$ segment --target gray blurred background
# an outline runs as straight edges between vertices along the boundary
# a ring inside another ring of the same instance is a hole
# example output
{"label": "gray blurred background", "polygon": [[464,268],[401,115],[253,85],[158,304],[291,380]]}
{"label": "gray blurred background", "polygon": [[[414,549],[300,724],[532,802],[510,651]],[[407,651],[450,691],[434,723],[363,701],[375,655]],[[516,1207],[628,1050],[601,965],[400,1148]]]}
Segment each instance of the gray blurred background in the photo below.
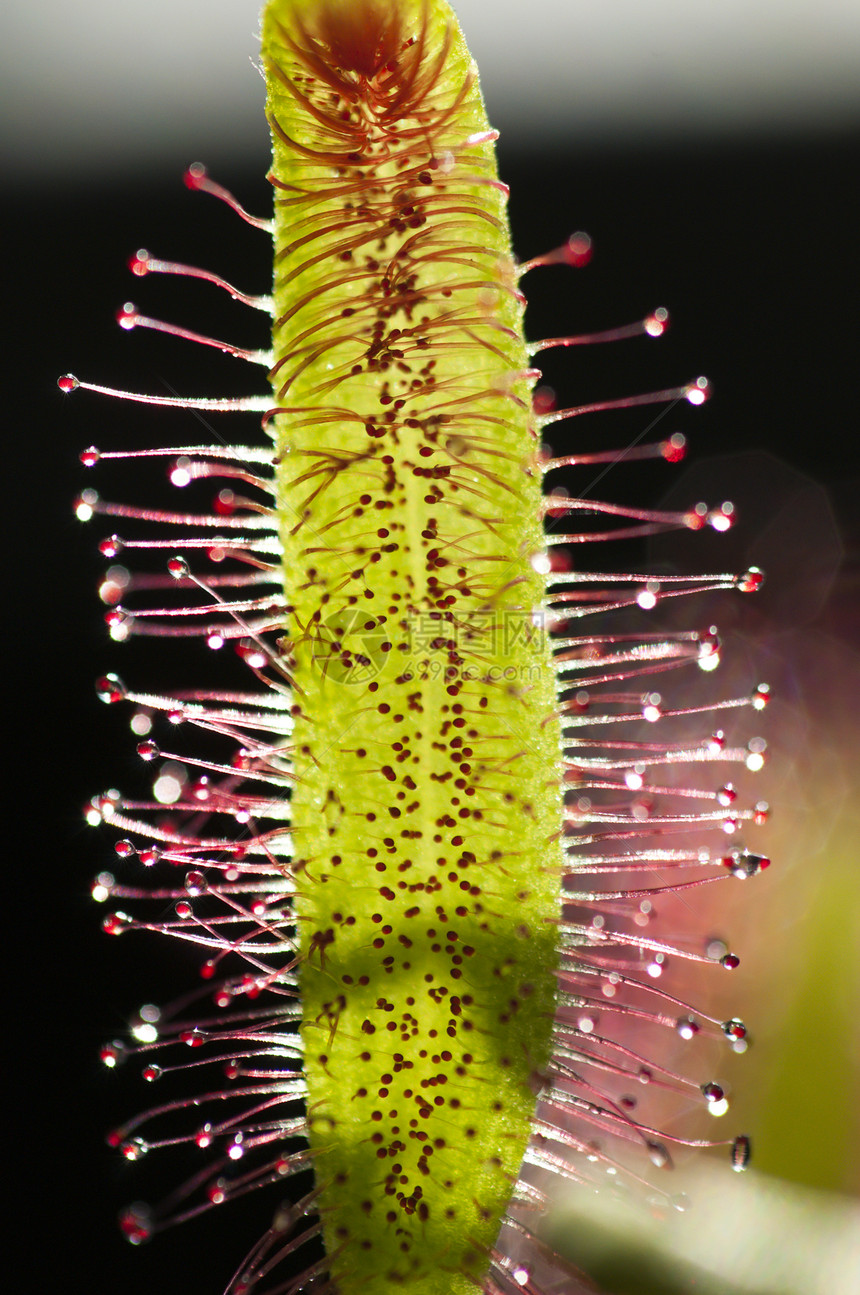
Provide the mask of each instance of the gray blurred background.
{"label": "gray blurred background", "polygon": [[[546,147],[561,142],[593,145],[614,137],[651,139],[761,132],[808,134],[857,124],[860,110],[860,7],[851,0],[675,0],[605,0],[587,5],[571,0],[461,0],[456,8],[481,71],[494,122],[515,146]],[[0,22],[0,137],[6,182],[20,178],[65,180],[144,165],[155,158],[202,154],[226,163],[260,147],[261,79],[242,72],[242,63],[255,58],[259,0],[151,0],[145,5],[108,3],[104,0],[44,0],[39,4],[7,4]]]}

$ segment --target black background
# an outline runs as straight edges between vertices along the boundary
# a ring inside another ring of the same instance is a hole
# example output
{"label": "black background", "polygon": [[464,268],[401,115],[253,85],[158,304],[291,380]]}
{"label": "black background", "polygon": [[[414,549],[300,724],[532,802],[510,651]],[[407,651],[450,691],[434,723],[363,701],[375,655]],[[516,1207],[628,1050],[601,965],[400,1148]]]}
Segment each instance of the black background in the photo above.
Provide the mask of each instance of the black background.
{"label": "black background", "polygon": [[[129,295],[155,314],[254,345],[264,342],[259,322],[199,285],[133,280],[124,268],[127,255],[143,243],[159,254],[208,266],[252,289],[266,289],[266,241],[206,198],[187,193],[172,174],[127,174],[100,188],[54,184],[8,196],[5,211],[4,471],[5,565],[12,586],[5,599],[7,806],[5,841],[6,1038],[13,1088],[4,1121],[21,1146],[5,1182],[22,1209],[25,1275],[16,1289],[170,1294],[218,1290],[258,1231],[256,1207],[228,1230],[218,1215],[133,1253],[114,1230],[118,1206],[146,1192],[145,1167],[128,1166],[104,1146],[103,1131],[141,1100],[139,1085],[104,1071],[97,1059],[99,1043],[121,1032],[128,1009],[170,992],[171,966],[143,938],[112,943],[98,930],[102,912],[88,899],[91,876],[113,863],[109,839],[82,826],[81,807],[92,793],[110,785],[129,786],[139,774],[126,721],[98,705],[90,680],[108,668],[140,680],[171,678],[170,656],[154,649],[141,679],[145,651],[108,643],[94,589],[103,562],[94,549],[110,522],[82,527],[72,515],[72,499],[87,484],[123,499],[133,494],[119,471],[86,473],[77,460],[81,447],[206,440],[190,415],[153,414],[82,393],[65,399],[55,386],[61,372],[134,389],[160,391],[166,381],[188,395],[243,390],[249,381],[238,365],[166,339],[122,334],[110,314]],[[688,433],[695,462],[759,448],[826,486],[833,518],[842,536],[839,580],[829,601],[811,610],[821,628],[857,646],[858,469],[857,352],[858,220],[852,192],[860,160],[860,139],[831,136],[800,141],[764,139],[588,154],[501,155],[501,172],[511,185],[515,250],[524,258],[547,249],[579,227],[595,238],[595,260],[587,270],[540,269],[529,278],[531,335],[609,327],[668,305],[674,322],[669,336],[552,358],[552,377],[565,399],[590,400],[670,385],[705,371],[714,382],[715,399],[701,411],[684,410],[671,425]],[[673,469],[661,464],[642,474],[617,472],[618,492],[656,501],[670,486]],[[266,210],[263,161],[252,171],[219,176],[252,206]],[[765,517],[772,504],[765,460],[758,460],[743,493]],[[605,426],[591,421],[582,439],[589,447],[607,443]],[[635,434],[643,424],[627,422],[619,436]]]}

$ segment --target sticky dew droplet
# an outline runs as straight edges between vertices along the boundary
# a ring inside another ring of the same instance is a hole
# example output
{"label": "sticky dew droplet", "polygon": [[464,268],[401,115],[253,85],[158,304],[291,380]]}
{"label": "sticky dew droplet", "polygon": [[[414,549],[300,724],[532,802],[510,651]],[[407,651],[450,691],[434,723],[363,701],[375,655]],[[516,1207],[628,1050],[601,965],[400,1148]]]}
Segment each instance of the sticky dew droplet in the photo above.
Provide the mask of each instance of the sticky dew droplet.
{"label": "sticky dew droplet", "polygon": [[123,542],[121,538],[115,534],[101,540],[98,545],[98,549],[101,555],[109,559],[115,558],[123,550]]}
{"label": "sticky dew droplet", "polygon": [[107,704],[114,704],[125,699],[127,695],[127,689],[120,677],[115,674],[111,673],[100,677],[96,682],[96,690],[98,698]]}
{"label": "sticky dew droplet", "polygon": [[171,468],[168,474],[171,484],[180,489],[188,486],[193,479],[191,469],[191,461],[185,456],[179,456]]}
{"label": "sticky dew droplet", "polygon": [[669,313],[667,309],[663,307],[657,307],[644,321],[644,330],[648,336],[656,338],[662,336],[669,326]]}
{"label": "sticky dew droplet", "polygon": [[672,1168],[672,1160],[669,1151],[663,1143],[655,1140],[648,1140],[646,1143],[649,1158],[654,1165],[660,1169],[668,1169]]}
{"label": "sticky dew droplet", "polygon": [[98,903],[103,903],[111,896],[114,887],[116,883],[114,874],[104,871],[98,874],[91,887],[91,895],[94,901]]}
{"label": "sticky dew droplet", "polygon": [[132,917],[122,912],[117,911],[106,915],[102,922],[102,928],[106,934],[116,936],[123,934],[130,928],[133,923]]}
{"label": "sticky dew droplet", "polygon": [[567,241],[562,250],[565,262],[576,268],[584,267],[591,259],[593,248],[592,240],[589,234],[583,231],[576,231],[568,237]]}
{"label": "sticky dew droplet", "polygon": [[691,383],[689,383],[685,389],[684,394],[689,403],[695,406],[699,406],[705,403],[712,395],[712,387],[708,379],[704,376],[700,376]]}
{"label": "sticky dew droplet", "polygon": [[763,710],[769,703],[771,699],[771,691],[770,686],[766,683],[761,683],[754,689],[751,699],[754,709],[759,710]]}
{"label": "sticky dew droplet", "polygon": [[251,669],[257,670],[261,670],[268,664],[268,659],[266,654],[260,646],[244,641],[237,644],[235,650],[237,654]]}
{"label": "sticky dew droplet", "polygon": [[119,326],[128,331],[134,329],[137,324],[139,317],[136,305],[130,301],[126,301],[115,313],[115,320]]}
{"label": "sticky dew droplet", "polygon": [[765,578],[764,574],[758,567],[749,567],[737,580],[737,586],[740,591],[746,593],[757,592],[763,585]]}
{"label": "sticky dew droplet", "polygon": [[206,1149],[212,1144],[213,1140],[212,1127],[211,1123],[206,1123],[197,1131],[194,1137],[195,1145],[201,1149]]}
{"label": "sticky dew droplet", "polygon": [[121,1040],[114,1040],[103,1045],[99,1051],[99,1059],[106,1068],[112,1069],[123,1063],[126,1059],[128,1052],[127,1045]]}
{"label": "sticky dew droplet", "polygon": [[152,1225],[151,1214],[148,1207],[141,1203],[137,1203],[126,1208],[121,1214],[119,1220],[119,1226],[122,1234],[130,1244],[135,1245],[143,1244],[150,1239],[153,1229]]}
{"label": "sticky dew droplet", "polygon": [[676,1030],[680,1037],[685,1040],[689,1040],[695,1037],[700,1031],[700,1027],[693,1017],[689,1016],[680,1017],[676,1022]]}
{"label": "sticky dew droplet", "polygon": [[723,857],[719,861],[733,876],[740,880],[745,880],[768,868],[771,860],[765,856],[756,854],[740,848]]}
{"label": "sticky dew droplet", "polygon": [[751,1142],[749,1137],[745,1135],[740,1135],[734,1139],[731,1148],[731,1161],[732,1167],[735,1172],[742,1172],[747,1169],[751,1156]]}
{"label": "sticky dew droplet", "polygon": [[132,1162],[138,1161],[144,1157],[149,1150],[149,1144],[142,1138],[138,1137],[134,1137],[125,1142],[121,1145],[120,1150],[125,1159]]}
{"label": "sticky dew droplet", "polygon": [[661,718],[662,712],[661,704],[663,699],[660,694],[656,692],[651,692],[643,696],[642,701],[642,718],[648,722],[655,723]]}
{"label": "sticky dew droplet", "polygon": [[175,761],[167,761],[161,767],[158,774],[153,783],[153,797],[160,805],[174,805],[180,800],[187,781],[187,774],[184,766]]}
{"label": "sticky dew droplet", "polygon": [[735,505],[730,501],[724,501],[721,505],[709,511],[707,518],[708,524],[715,530],[722,533],[731,529],[735,522]]}
{"label": "sticky dew droplet", "polygon": [[170,575],[177,579],[187,578],[190,573],[190,569],[186,560],[179,556],[174,556],[168,561],[167,565]]}
{"label": "sticky dew droplet", "polygon": [[75,502],[73,510],[78,520],[82,522],[87,522],[91,520],[94,514],[100,498],[97,491],[88,488],[81,492]]}

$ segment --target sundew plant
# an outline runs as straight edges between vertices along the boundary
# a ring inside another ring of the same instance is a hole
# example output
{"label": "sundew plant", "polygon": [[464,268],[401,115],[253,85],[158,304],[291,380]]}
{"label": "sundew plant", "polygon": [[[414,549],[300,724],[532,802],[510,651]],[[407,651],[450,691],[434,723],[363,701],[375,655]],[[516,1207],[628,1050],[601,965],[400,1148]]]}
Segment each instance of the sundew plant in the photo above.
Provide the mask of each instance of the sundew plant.
{"label": "sundew plant", "polygon": [[[663,899],[730,875],[747,879],[768,864],[735,835],[767,810],[746,804],[731,781],[732,766],[761,767],[765,743],[734,744],[720,727],[722,712],[765,706],[769,690],[725,698],[713,686],[721,649],[715,629],[660,627],[660,605],[690,592],[757,589],[761,574],[665,575],[635,568],[604,571],[588,546],[678,528],[729,527],[730,503],[671,513],[578,497],[588,471],[641,458],[683,458],[683,435],[655,440],[634,421],[627,446],[600,446],[600,409],[701,405],[710,393],[703,377],[671,389],[559,410],[537,384],[542,350],[663,333],[666,310],[607,333],[525,342],[522,279],[542,267],[586,264],[591,249],[585,234],[522,264],[511,253],[505,202],[474,65],[444,0],[272,0],[263,14],[262,55],[273,149],[273,218],[253,218],[197,165],[186,182],[225,201],[274,247],[271,295],[248,295],[208,271],[137,252],[132,273],[197,276],[271,319],[271,349],[254,352],[150,318],[128,303],[119,320],[219,349],[256,367],[261,380],[246,399],[120,393],[67,375],[59,384],[203,414],[215,429],[208,443],[82,454],[84,464],[162,455],[175,488],[215,494],[208,512],[112,504],[86,488],[77,514],[122,518],[126,530],[100,544],[112,564],[102,586],[111,636],[191,637],[241,658],[248,682],[204,691],[190,678],[166,696],[108,674],[97,683],[102,700],[132,704],[141,757],[156,769],[149,799],[96,795],[87,816],[118,830],[116,867],[95,882],[109,934],[154,930],[190,945],[202,979],[168,1004],[143,1006],[127,1041],[104,1047],[106,1065],[134,1055],[157,1100],[110,1136],[129,1161],[187,1142],[188,1178],[159,1203],[126,1209],[121,1226],[132,1243],[259,1188],[262,1238],[229,1283],[229,1292],[541,1295],[564,1269],[537,1240],[540,1216],[556,1183],[645,1182],[659,1195],[676,1146],[714,1145],[664,1113],[725,1110],[721,1083],[697,1069],[696,1035],[743,1047],[745,1024],[713,1017],[664,986],[663,971],[680,961],[735,968],[737,956],[660,921]],[[543,435],[581,418],[580,450],[554,458]],[[748,1162],[747,1137],[725,1139],[735,1169]],[[702,686],[677,691],[691,671]]]}

